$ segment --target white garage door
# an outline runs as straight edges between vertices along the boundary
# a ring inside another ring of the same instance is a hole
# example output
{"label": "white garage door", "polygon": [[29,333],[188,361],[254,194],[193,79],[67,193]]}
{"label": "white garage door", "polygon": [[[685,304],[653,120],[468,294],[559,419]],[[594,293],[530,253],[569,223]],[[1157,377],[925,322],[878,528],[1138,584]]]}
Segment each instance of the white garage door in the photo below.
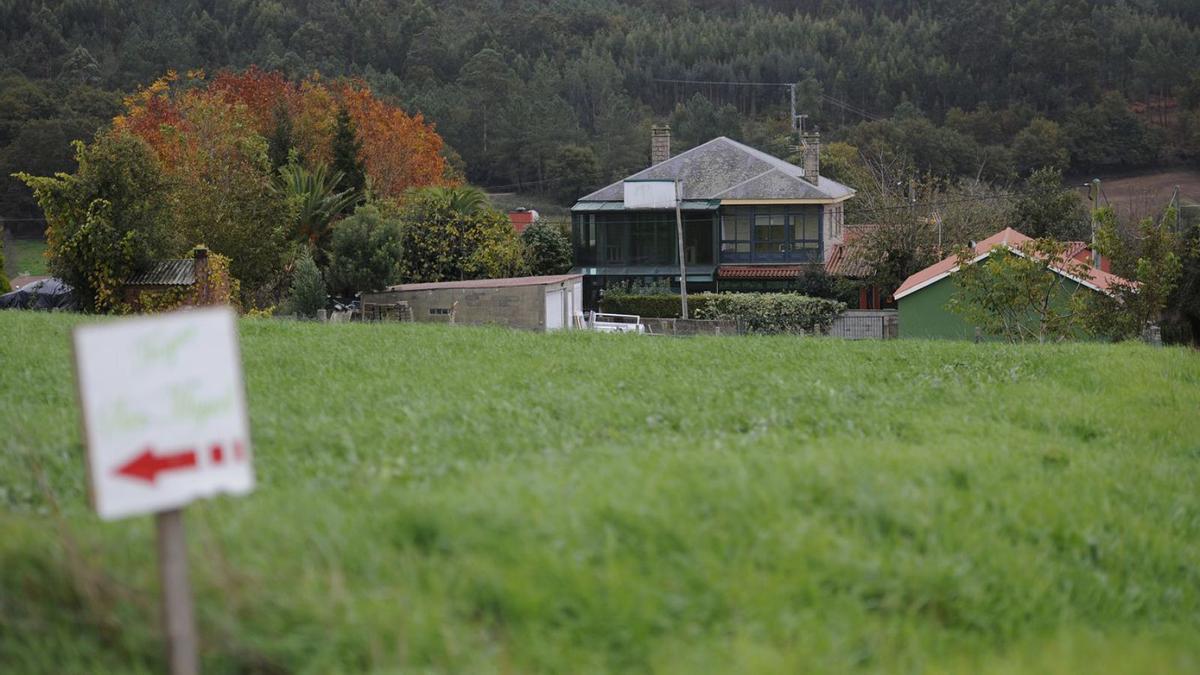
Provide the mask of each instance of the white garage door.
{"label": "white garage door", "polygon": [[562,290],[548,291],[545,297],[545,324],[547,330],[556,330],[564,327],[564,311],[563,307],[564,293]]}

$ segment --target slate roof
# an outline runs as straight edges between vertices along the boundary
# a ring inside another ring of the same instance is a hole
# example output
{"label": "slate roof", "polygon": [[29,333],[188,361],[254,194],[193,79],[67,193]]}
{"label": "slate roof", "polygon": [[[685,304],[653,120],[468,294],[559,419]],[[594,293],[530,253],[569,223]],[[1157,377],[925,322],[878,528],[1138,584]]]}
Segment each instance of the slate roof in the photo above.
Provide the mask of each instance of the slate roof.
{"label": "slate roof", "polygon": [[[958,261],[956,256],[950,256],[908,277],[895,292],[892,296],[897,300],[928,286],[948,276],[958,269]],[[1088,278],[1082,278],[1063,269],[1056,265],[1050,265],[1054,271],[1083,285],[1106,294],[1111,294],[1111,289],[1120,285],[1129,285],[1133,282],[1095,267],[1087,267]],[[994,248],[1001,247],[1021,255],[1020,247],[1033,239],[1011,228],[1005,229],[976,244],[974,248],[977,260],[987,256]],[[1076,247],[1068,245],[1068,253]]]}
{"label": "slate roof", "polygon": [[149,269],[131,277],[126,281],[126,285],[135,286],[156,286],[160,285],[177,286],[187,286],[195,283],[195,261],[191,259],[174,259],[172,260],[159,260],[154,262]]}
{"label": "slate roof", "polygon": [[802,168],[723,136],[686,151],[581,198],[577,207],[586,202],[624,202],[624,180],[680,180],[685,200],[777,200],[790,199],[835,200],[854,195],[854,190],[828,178],[819,177],[817,184],[804,180]]}

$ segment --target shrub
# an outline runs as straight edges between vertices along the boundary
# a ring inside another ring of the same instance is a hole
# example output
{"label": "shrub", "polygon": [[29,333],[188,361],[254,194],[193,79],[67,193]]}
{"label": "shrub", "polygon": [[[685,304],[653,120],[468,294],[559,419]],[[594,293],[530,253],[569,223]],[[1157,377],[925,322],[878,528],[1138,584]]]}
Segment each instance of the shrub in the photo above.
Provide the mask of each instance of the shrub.
{"label": "shrub", "polygon": [[325,308],[327,297],[327,292],[324,280],[318,266],[306,250],[297,262],[293,278],[288,306],[291,312],[307,317],[315,317],[317,310]]}
{"label": "shrub", "polygon": [[572,265],[572,253],[570,239],[558,226],[546,223],[539,223],[531,226],[522,233],[521,238],[526,265],[530,274],[535,276],[564,274],[569,271]]}
{"label": "shrub", "polygon": [[[655,318],[679,318],[681,314],[681,304],[679,294],[649,293],[626,292],[606,292],[601,302],[602,311],[619,314],[629,314]],[[704,293],[700,294],[688,294],[689,314],[695,317],[699,308],[706,307],[710,300],[715,294]]]}
{"label": "shrub", "polygon": [[432,188],[413,192],[409,197],[401,218],[403,227],[402,250],[402,272],[406,282],[430,282],[515,276],[524,266],[519,239],[506,216],[480,203],[476,190]]}
{"label": "shrub", "polygon": [[706,304],[695,311],[696,318],[736,320],[747,333],[772,334],[777,333],[810,334],[827,332],[834,318],[846,310],[846,305],[841,302],[795,294],[777,293],[729,293],[709,296]]}
{"label": "shrub", "polygon": [[[822,333],[828,330],[834,318],[846,310],[846,305],[842,302],[790,293],[702,293],[688,296],[689,311],[693,318],[704,319],[737,320],[747,332],[767,334],[774,333]],[[602,300],[602,309],[607,312],[658,318],[680,318],[679,295],[639,295],[624,293],[607,293]]]}
{"label": "shrub", "polygon": [[331,246],[328,279],[331,289],[339,295],[348,296],[361,291],[377,291],[400,281],[401,240],[402,232],[398,221],[384,217],[376,206],[368,205],[357,208],[353,215],[339,222],[334,230]]}

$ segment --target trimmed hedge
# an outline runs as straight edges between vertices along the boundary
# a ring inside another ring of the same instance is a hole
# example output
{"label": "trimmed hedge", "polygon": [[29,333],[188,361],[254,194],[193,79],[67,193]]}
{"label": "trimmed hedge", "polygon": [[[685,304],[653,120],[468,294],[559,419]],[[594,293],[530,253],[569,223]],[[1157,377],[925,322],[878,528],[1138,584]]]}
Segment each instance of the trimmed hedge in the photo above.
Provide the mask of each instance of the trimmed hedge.
{"label": "trimmed hedge", "polygon": [[737,320],[746,333],[773,334],[780,333],[803,334],[814,334],[827,333],[834,319],[846,310],[846,304],[838,301],[785,293],[728,293],[713,295],[707,305],[695,312],[696,318]]}
{"label": "trimmed hedge", "polygon": [[[838,301],[810,297],[792,293],[703,293],[689,296],[689,310],[694,318],[703,319],[734,320],[748,333],[769,334],[782,333],[803,334],[826,333],[835,318],[846,310],[846,304]],[[601,304],[605,312],[636,315],[659,318],[680,318],[680,300],[678,295],[636,295],[607,293]]]}
{"label": "trimmed hedge", "polygon": [[[681,318],[680,296],[676,294],[659,294],[647,295],[609,292],[605,294],[600,304],[603,311],[618,314],[630,314],[653,318]],[[699,308],[705,307],[716,294],[706,293],[688,294],[689,314],[695,317]]]}

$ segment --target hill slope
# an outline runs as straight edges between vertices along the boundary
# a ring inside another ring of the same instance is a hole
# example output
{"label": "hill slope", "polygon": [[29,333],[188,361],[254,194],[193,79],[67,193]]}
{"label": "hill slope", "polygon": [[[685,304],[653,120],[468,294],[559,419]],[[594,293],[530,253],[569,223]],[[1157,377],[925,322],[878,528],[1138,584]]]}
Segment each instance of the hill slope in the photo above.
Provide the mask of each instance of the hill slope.
{"label": "hill slope", "polygon": [[[480,329],[244,321],[241,326],[260,488],[248,498],[203,503],[187,510],[205,672],[784,672],[815,671],[1194,672],[1200,664],[1200,414],[1200,361],[1191,351],[1077,344],[1044,348],[921,342],[861,343],[780,338],[665,339],[579,334],[548,336]],[[0,669],[9,672],[147,672],[160,668],[150,519],[101,524],[87,509],[67,342],[75,317],[0,313],[0,618]]]}

